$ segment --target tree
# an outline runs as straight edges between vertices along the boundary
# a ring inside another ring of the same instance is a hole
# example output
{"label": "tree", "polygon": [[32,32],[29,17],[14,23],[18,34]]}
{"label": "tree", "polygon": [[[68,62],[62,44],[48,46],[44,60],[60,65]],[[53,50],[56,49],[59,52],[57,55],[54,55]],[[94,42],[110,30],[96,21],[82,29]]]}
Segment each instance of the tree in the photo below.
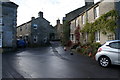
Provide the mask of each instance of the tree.
{"label": "tree", "polygon": [[70,34],[70,28],[69,23],[70,22],[66,21],[64,22],[62,28],[63,26],[63,33],[62,44],[65,45],[70,39],[69,40]]}

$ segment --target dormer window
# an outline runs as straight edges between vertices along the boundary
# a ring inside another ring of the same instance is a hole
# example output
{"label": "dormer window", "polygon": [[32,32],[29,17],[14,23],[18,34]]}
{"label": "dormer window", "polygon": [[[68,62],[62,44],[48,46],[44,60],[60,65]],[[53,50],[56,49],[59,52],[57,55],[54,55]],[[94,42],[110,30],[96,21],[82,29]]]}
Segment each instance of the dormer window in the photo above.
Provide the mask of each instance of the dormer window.
{"label": "dormer window", "polygon": [[33,28],[36,29],[37,29],[38,25],[37,24],[33,24]]}

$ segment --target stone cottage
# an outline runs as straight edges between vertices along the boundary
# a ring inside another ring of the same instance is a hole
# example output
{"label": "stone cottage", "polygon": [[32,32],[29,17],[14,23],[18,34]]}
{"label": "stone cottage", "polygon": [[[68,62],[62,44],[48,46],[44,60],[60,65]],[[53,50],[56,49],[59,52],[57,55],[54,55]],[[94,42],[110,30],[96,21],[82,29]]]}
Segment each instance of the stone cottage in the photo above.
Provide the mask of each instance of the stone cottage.
{"label": "stone cottage", "polygon": [[17,11],[18,5],[12,2],[0,2],[0,49],[4,51],[8,50],[12,50],[16,48],[16,30],[17,22],[16,24],[17,18]]}
{"label": "stone cottage", "polygon": [[33,47],[37,47],[47,44],[50,40],[54,38],[54,29],[50,24],[50,22],[43,17],[43,12],[40,11],[38,14],[39,17],[35,18],[36,17],[32,17],[31,20],[17,27],[17,37],[18,39],[22,39],[26,41],[29,46]]}
{"label": "stone cottage", "polygon": [[[74,42],[75,43],[79,41],[75,39],[77,38],[76,37],[75,32],[78,28],[79,34],[79,38],[80,38],[79,40],[82,43],[86,43],[91,42],[91,39],[89,38],[93,38],[93,42],[98,42],[102,44],[106,42],[105,41],[109,40],[120,39],[120,32],[119,34],[120,28],[120,20],[118,19],[115,21],[115,26],[117,23],[117,28],[107,32],[108,29],[105,29],[105,31],[100,28],[105,28],[105,26],[105,25],[101,26],[100,25],[101,24],[105,24],[104,23],[105,21],[102,23],[101,23],[102,19],[101,21],[98,19],[102,16],[108,15],[113,13],[113,14],[117,12],[119,14],[117,14],[119,17],[120,13],[120,2],[114,2],[116,1],[111,2],[107,2],[104,0],[102,0],[98,2],[90,7],[86,9],[75,18],[70,21],[70,40]],[[106,21],[110,21],[110,20],[112,21],[111,23],[112,26],[113,24],[112,28],[113,26],[114,28],[114,23],[112,23],[113,22],[112,19],[116,18],[114,16],[113,18],[108,16],[108,19],[107,17]],[[97,23],[98,22],[94,23],[96,21],[98,21],[99,21],[99,25],[98,26],[97,24]],[[94,26],[95,25],[96,25],[97,27],[93,29]],[[89,27],[85,28],[86,24]],[[88,24],[93,24],[93,22],[94,24],[94,25],[91,25]],[[106,26],[106,27],[110,27],[108,26]],[[84,28],[84,32],[83,30]],[[116,33],[113,33],[114,32]],[[90,34],[91,33],[93,34]]]}
{"label": "stone cottage", "polygon": [[55,38],[56,40],[60,40],[62,36],[63,31],[62,27],[62,23],[61,25],[59,18],[56,22],[57,24],[55,26]]}
{"label": "stone cottage", "polygon": [[[70,26],[69,28],[70,24],[70,21],[77,17],[77,16],[85,10],[92,6],[94,4],[94,0],[85,0],[85,5],[68,13],[64,16],[66,17],[63,17],[63,31],[62,29],[63,33],[63,40],[64,38],[63,43],[65,43],[66,44],[68,40],[70,40],[70,38],[69,38],[71,34],[72,35],[74,35],[70,33]],[[65,26],[64,27],[64,25],[65,25]],[[67,26],[66,27],[66,25],[67,25]],[[66,30],[67,30],[67,31],[66,32]]]}

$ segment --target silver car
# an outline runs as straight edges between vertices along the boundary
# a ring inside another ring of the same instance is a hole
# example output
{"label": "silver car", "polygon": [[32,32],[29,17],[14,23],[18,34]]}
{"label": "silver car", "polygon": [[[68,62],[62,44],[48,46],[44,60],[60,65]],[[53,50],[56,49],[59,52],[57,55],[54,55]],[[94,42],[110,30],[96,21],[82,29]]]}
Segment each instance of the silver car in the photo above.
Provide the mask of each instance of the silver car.
{"label": "silver car", "polygon": [[111,65],[112,64],[116,65],[120,65],[120,40],[111,40],[113,41],[108,41],[99,48],[97,54],[95,55],[96,61],[98,61],[100,65],[100,66],[105,67],[107,67]]}

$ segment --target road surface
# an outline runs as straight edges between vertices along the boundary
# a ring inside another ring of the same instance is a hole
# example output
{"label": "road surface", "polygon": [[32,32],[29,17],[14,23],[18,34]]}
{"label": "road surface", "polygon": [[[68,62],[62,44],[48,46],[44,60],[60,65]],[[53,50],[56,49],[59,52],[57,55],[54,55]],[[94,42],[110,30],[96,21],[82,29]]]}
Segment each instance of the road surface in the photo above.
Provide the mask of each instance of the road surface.
{"label": "road surface", "polygon": [[5,78],[119,78],[120,74],[120,70],[119,68],[120,66],[112,66],[108,68],[103,68],[99,66],[97,62],[93,59],[86,56],[84,56],[80,54],[74,53],[74,55],[70,55],[70,52],[68,51],[64,51],[62,46],[60,46],[59,42],[51,42],[52,45],[47,47],[35,48],[30,48],[20,49],[16,52],[12,53],[7,53],[2,55],[2,71],[3,69],[2,74],[3,74],[2,77]]}

